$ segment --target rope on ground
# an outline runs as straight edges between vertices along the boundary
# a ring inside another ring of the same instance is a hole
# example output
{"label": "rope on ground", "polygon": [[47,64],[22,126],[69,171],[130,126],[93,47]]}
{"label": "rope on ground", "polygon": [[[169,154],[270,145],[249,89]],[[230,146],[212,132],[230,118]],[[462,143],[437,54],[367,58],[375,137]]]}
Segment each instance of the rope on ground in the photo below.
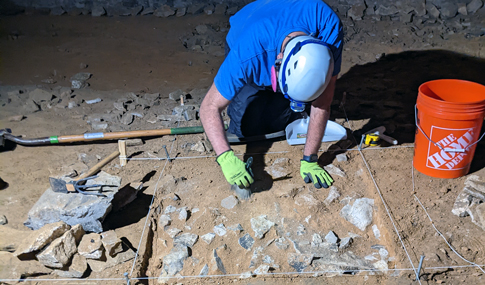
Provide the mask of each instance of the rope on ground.
{"label": "rope on ground", "polygon": [[466,259],[455,250],[454,248],[447,240],[443,235],[436,227],[433,220],[430,216],[428,212],[417,196],[416,193],[415,188],[415,184],[414,167],[412,166],[412,181],[413,189],[412,187],[414,197],[417,201],[426,214],[432,226],[438,234],[442,237],[445,242],[449,247],[459,258],[468,263],[476,267],[484,273],[485,273],[484,268],[483,270],[482,265],[478,265],[475,263]]}

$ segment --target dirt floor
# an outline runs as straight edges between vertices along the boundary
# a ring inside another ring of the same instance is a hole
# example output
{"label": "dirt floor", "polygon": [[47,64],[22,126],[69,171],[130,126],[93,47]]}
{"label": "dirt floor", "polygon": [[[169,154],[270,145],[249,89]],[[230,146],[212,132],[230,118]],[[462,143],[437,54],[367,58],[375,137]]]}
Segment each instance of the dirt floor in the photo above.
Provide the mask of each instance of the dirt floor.
{"label": "dirt floor", "polygon": [[[425,256],[421,278],[422,283],[479,284],[484,282],[482,272],[474,267],[447,268],[451,266],[470,265],[457,257],[437,233],[413,194],[412,158],[415,132],[414,114],[418,85],[433,79],[448,78],[465,79],[485,84],[484,37],[470,37],[462,33],[446,34],[438,23],[420,26],[426,33],[418,37],[412,25],[394,21],[375,21],[368,19],[356,22],[342,17],[347,32],[342,67],[330,118],[348,129],[348,140],[322,144],[320,161],[323,165],[332,164],[345,171],[345,177],[333,175],[340,197],[328,206],[324,202],[329,190],[318,190],[301,182],[298,163],[304,146],[289,146],[285,140],[233,145],[236,154],[253,157],[256,180],[253,197],[248,201],[240,201],[232,210],[221,207],[221,201],[232,194],[215,160],[215,155],[203,134],[168,136],[146,139],[143,145],[128,148],[128,158],[165,158],[164,145],[175,160],[131,160],[122,168],[117,159],[103,169],[108,173],[122,177],[122,185],[143,180],[144,188],[135,201],[118,211],[110,213],[103,224],[106,230],[113,229],[131,247],[141,253],[136,262],[131,261],[98,273],[89,272],[84,283],[95,284],[95,278],[121,278],[103,283],[122,284],[123,273],[128,272],[131,277],[149,277],[147,283],[156,284],[163,267],[163,258],[172,248],[172,240],[159,224],[160,217],[169,205],[190,210],[188,220],[180,220],[173,214],[171,227],[200,235],[180,275],[188,278],[171,281],[187,284],[213,283],[276,284],[364,283],[405,284],[416,283],[409,259],[417,267],[421,255]],[[11,128],[13,134],[32,138],[93,132],[93,117],[103,117],[108,126],[104,131],[138,130],[201,125],[199,120],[180,122],[151,120],[161,115],[170,115],[179,102],[169,99],[169,94],[179,89],[190,94],[185,104],[199,106],[223,59],[223,41],[228,28],[228,17],[220,15],[187,15],[183,17],[157,18],[149,16],[123,17],[53,16],[35,15],[1,16],[0,24],[0,129]],[[64,174],[73,170],[84,171],[118,148],[115,142],[34,147],[10,146],[0,153],[0,177],[10,185],[0,192],[0,213],[7,217],[9,227],[24,230],[28,211],[49,186],[48,177]],[[465,177],[454,179],[436,179],[414,171],[415,193],[450,244],[465,258],[478,264],[485,264],[485,242],[483,231],[467,218],[460,218],[450,213],[457,195],[463,189]],[[291,241],[287,250],[277,249],[275,240],[283,236],[310,243],[315,232],[323,236],[333,230],[341,239],[353,233],[358,235],[349,249],[357,257],[379,256],[379,245],[389,252],[388,269],[405,269],[385,273],[373,271],[331,273],[332,268],[313,264],[300,273],[288,265],[287,256],[294,251]],[[91,72],[88,87],[67,95],[80,106],[68,109],[65,101],[41,105],[42,111],[32,112],[25,103],[27,94],[36,88],[48,89],[62,99],[62,91],[71,86],[70,77],[79,72]],[[361,231],[338,215],[342,207],[358,198],[374,198],[374,214],[372,225]],[[356,149],[362,133],[384,124],[388,134],[399,141],[399,148],[364,149],[361,155]],[[263,215],[276,224],[249,252],[238,245],[238,238],[251,231],[251,219]],[[187,49],[183,43],[197,34],[196,27],[203,24],[213,29],[211,52]],[[215,248],[229,276],[223,277],[189,278],[198,275],[205,264],[210,264]],[[478,144],[470,173],[485,178],[485,141]],[[256,270],[265,255],[272,257],[270,274],[248,279],[239,279],[240,273]],[[117,102],[123,102],[141,115],[128,125],[112,118],[122,115],[113,105]],[[284,159],[287,176],[273,181],[267,169],[278,159]],[[225,236],[216,236],[210,246],[200,238],[222,222],[228,230]],[[129,103],[154,92],[162,96],[151,106]],[[249,268],[254,250],[258,245],[264,248],[254,267]],[[9,92],[17,92],[20,101],[7,100]],[[348,161],[338,162],[335,156],[341,152],[347,155]],[[245,231],[237,232],[228,228],[239,223]],[[89,105],[84,101],[101,97],[102,102]],[[22,121],[10,121],[11,116],[24,115]],[[373,224],[380,230],[380,239],[372,232]],[[55,274],[34,277],[40,279],[56,278]],[[68,281],[50,281],[57,285]]]}

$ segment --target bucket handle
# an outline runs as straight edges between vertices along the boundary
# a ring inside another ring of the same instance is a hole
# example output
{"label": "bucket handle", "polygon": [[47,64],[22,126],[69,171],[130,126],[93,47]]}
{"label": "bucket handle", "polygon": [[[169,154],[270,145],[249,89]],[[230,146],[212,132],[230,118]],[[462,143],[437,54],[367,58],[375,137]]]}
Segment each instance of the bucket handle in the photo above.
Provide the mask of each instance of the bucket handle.
{"label": "bucket handle", "polygon": [[444,148],[429,138],[419,125],[418,123],[417,116],[417,107],[416,103],[414,107],[415,111],[415,124],[420,131],[426,138],[427,139],[440,149],[446,152],[461,153],[463,153],[467,151],[468,149],[469,148],[481,141],[484,137],[485,135],[485,131],[477,141],[471,144],[465,148],[463,149],[448,148]]}

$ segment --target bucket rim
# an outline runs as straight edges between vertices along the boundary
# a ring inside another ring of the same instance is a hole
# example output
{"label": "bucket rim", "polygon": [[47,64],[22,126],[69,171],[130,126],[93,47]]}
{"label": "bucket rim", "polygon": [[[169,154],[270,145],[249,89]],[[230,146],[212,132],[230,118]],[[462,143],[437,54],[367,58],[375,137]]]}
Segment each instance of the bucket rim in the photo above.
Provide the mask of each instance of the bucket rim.
{"label": "bucket rim", "polygon": [[424,87],[430,84],[438,82],[457,82],[474,85],[483,89],[485,95],[485,86],[485,85],[472,81],[460,79],[437,79],[433,80],[427,81],[421,84],[420,85],[418,89],[418,95],[422,95],[423,99],[440,104],[448,105],[448,104],[465,106],[466,105],[480,105],[485,104],[485,96],[483,100],[466,102],[452,102],[441,100],[436,99],[429,96],[422,90]]}

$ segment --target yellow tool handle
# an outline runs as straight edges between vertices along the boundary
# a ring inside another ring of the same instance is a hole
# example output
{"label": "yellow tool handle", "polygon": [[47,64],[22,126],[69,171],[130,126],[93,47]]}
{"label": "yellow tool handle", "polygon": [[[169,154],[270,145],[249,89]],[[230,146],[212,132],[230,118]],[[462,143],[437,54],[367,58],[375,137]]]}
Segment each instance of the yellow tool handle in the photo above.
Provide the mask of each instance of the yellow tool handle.
{"label": "yellow tool handle", "polygon": [[[84,173],[77,178],[72,181],[74,182],[84,178],[91,176],[96,173],[103,167],[110,162],[115,158],[119,156],[119,151],[117,150],[99,162],[91,168],[85,173]],[[75,187],[74,189],[74,184],[70,183],[66,183],[66,189],[70,192],[76,192]]]}
{"label": "yellow tool handle", "polygon": [[91,176],[96,173],[103,167],[110,162],[115,158],[119,156],[120,152],[117,150],[111,154],[110,155],[99,162],[91,168],[85,173],[84,173],[80,176],[73,181],[75,181]]}

